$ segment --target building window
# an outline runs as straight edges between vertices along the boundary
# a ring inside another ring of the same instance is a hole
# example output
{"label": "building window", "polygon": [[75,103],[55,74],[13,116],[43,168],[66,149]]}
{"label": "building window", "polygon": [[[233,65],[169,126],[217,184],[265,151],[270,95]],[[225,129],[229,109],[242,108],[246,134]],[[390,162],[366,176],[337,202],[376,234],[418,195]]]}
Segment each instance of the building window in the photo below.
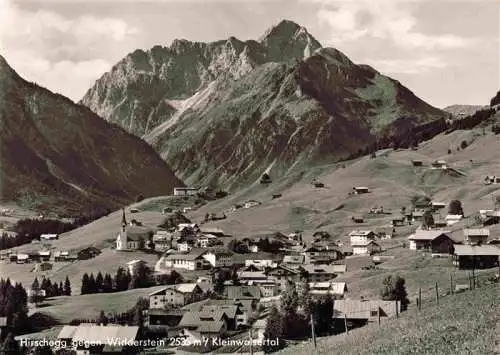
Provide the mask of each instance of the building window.
{"label": "building window", "polygon": [[374,310],[371,311],[371,316],[374,317],[378,315],[378,311]]}

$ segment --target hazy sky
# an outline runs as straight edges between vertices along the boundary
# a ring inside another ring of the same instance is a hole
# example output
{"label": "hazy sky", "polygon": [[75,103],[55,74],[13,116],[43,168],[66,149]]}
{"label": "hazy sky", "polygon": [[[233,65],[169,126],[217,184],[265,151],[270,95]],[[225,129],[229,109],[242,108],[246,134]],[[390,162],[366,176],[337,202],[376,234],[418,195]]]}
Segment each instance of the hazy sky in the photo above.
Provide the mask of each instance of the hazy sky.
{"label": "hazy sky", "polygon": [[333,46],[345,53],[355,62],[370,64],[381,72],[399,80],[423,99],[438,107],[456,103],[465,104],[487,104],[489,100],[500,88],[500,20],[500,0],[467,0],[461,1],[439,0],[264,0],[51,0],[0,0],[0,54],[26,79],[63,94],[77,101],[98,78],[128,53],[138,48],[147,49],[155,45],[169,45],[174,38],[182,38],[198,41],[211,41],[235,36],[240,39],[257,39],[271,26],[283,19],[293,20],[305,27],[324,46]]}

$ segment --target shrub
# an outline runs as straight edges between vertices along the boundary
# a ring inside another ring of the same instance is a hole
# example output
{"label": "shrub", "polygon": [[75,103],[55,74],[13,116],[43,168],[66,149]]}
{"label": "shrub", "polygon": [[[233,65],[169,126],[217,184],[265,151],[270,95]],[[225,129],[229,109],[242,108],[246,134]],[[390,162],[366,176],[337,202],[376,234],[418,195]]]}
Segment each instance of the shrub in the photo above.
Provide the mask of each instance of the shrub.
{"label": "shrub", "polygon": [[452,152],[452,150],[450,149],[448,149],[448,154],[451,154]]}
{"label": "shrub", "polygon": [[468,145],[468,144],[465,140],[461,142],[460,147],[462,149],[466,149]]}

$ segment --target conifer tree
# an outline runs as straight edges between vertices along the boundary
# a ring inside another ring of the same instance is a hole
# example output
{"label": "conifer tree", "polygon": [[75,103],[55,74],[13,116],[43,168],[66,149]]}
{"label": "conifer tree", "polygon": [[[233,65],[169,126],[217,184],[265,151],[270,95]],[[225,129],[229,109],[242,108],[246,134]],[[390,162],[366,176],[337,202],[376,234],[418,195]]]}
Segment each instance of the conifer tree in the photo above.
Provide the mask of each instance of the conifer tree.
{"label": "conifer tree", "polygon": [[82,278],[81,293],[82,295],[89,294],[90,292],[89,284],[90,278],[88,274],[86,273],[85,273]]}
{"label": "conifer tree", "polygon": [[71,288],[71,284],[69,279],[67,275],[64,283],[64,287],[63,294],[66,296],[71,296],[72,291]]}
{"label": "conifer tree", "polygon": [[[277,307],[273,305],[270,311],[270,313],[267,319],[266,326],[264,332],[264,339],[269,340],[263,343],[262,349],[266,354],[274,352],[278,350],[282,347],[283,330],[283,319]],[[278,340],[276,345],[270,342],[270,341]]]}

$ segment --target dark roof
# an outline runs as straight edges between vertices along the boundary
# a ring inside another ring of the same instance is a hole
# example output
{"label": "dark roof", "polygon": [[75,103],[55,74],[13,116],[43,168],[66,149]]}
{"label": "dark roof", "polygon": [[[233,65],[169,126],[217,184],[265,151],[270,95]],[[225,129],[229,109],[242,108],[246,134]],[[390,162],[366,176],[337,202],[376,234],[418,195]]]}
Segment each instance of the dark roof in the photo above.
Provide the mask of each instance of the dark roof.
{"label": "dark roof", "polygon": [[228,299],[233,299],[248,298],[259,299],[262,297],[260,288],[256,286],[241,285],[237,286],[233,285],[229,285],[225,287],[225,294]]}

